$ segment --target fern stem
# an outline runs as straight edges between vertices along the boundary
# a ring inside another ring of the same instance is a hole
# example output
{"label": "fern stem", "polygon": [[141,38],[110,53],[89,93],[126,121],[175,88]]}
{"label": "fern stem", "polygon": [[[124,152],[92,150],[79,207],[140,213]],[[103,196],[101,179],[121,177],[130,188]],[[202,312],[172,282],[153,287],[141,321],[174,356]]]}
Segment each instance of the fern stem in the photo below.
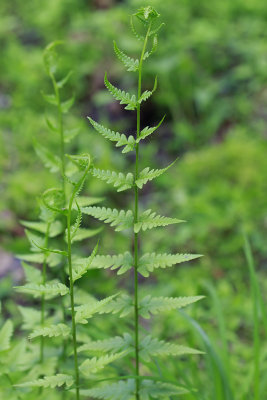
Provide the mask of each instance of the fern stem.
{"label": "fern stem", "polygon": [[67,230],[68,252],[68,260],[69,270],[70,292],[71,309],[72,323],[72,328],[73,350],[74,354],[75,376],[76,398],[76,400],[80,400],[79,385],[79,372],[78,363],[77,350],[76,329],[75,314],[74,305],[75,307],[74,300],[74,287],[72,271],[72,260],[71,237],[71,214],[73,201],[75,196],[75,192],[73,192],[69,204],[68,212],[67,217]]}
{"label": "fern stem", "polygon": [[61,166],[61,170],[62,178],[61,176],[62,184],[62,189],[64,194],[64,198],[66,197],[65,178],[64,180],[65,172],[65,149],[64,136],[63,123],[63,119],[61,105],[61,100],[59,90],[54,76],[52,74],[51,77],[53,84],[55,95],[57,100],[58,120],[58,126],[60,137],[60,152]]}
{"label": "fern stem", "polygon": [[[41,326],[44,326],[45,316],[45,296],[43,293],[41,300]],[[42,283],[43,285],[46,283],[46,279],[47,259],[47,253],[44,254],[44,259],[42,269]],[[41,336],[40,345],[40,363],[43,363],[44,357],[44,341],[45,337]],[[47,226],[45,237],[44,247],[48,248],[48,240],[50,227],[50,223],[48,223]]]}
{"label": "fern stem", "polygon": [[[138,288],[138,266],[139,234],[135,232],[134,237],[134,303],[135,325],[135,373],[137,378],[135,379],[136,393],[136,400],[140,400],[139,392],[140,382],[138,378],[140,374],[139,347],[139,311]],[[138,92],[137,99],[139,100],[141,96],[142,84],[142,68],[143,60],[151,27],[151,24],[149,24],[148,30],[145,38],[139,64],[138,77]],[[134,222],[137,223],[138,221],[139,207],[139,198],[138,187],[139,186],[135,185],[135,199]],[[135,182],[138,178],[139,172],[139,143],[137,143],[135,149]],[[136,138],[138,138],[140,134],[140,120],[141,118],[140,105],[141,104],[137,103],[137,127]]]}

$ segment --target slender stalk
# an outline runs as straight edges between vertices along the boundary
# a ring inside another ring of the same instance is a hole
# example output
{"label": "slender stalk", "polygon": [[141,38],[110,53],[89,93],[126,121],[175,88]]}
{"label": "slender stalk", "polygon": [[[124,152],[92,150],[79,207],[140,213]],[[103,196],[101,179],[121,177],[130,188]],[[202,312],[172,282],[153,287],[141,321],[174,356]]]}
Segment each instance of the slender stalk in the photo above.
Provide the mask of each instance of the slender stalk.
{"label": "slender stalk", "polygon": [[[136,387],[136,400],[140,400],[139,390],[140,384],[140,380],[138,379],[140,375],[139,347],[139,311],[138,288],[138,262],[139,238],[139,234],[135,232],[134,237],[134,303],[135,325],[135,371],[136,377],[135,381]],[[141,96],[142,84],[142,68],[143,60],[151,27],[150,23],[148,29],[145,39],[141,55],[139,62],[138,81],[138,92],[137,99],[139,100]],[[137,223],[138,222],[139,208],[139,197],[138,188],[135,184],[135,201],[134,218],[134,222]],[[138,178],[139,172],[139,143],[137,143],[135,149],[135,180],[139,179]],[[138,138],[140,134],[140,122],[141,116],[140,109],[140,105],[141,104],[137,103],[137,127],[136,138]]]}
{"label": "slender stalk", "polygon": [[76,400],[80,400],[79,385],[79,370],[78,366],[77,347],[76,332],[76,328],[74,304],[74,287],[72,271],[72,260],[71,237],[71,214],[73,201],[75,196],[75,191],[70,199],[67,217],[67,230],[68,252],[68,260],[69,270],[70,292],[71,309],[72,323],[72,327],[73,349],[74,354],[75,374],[76,397]]}
{"label": "slender stalk", "polygon": [[[46,283],[46,279],[47,259],[47,253],[44,253],[44,259],[42,269],[42,283],[43,285]],[[41,326],[44,326],[45,316],[45,296],[43,293],[41,300]],[[40,363],[43,363],[44,357],[44,336],[41,336],[40,345]],[[48,246],[48,240],[50,227],[50,223],[48,223],[45,235],[45,239],[44,246],[46,249]]]}
{"label": "slender stalk", "polygon": [[64,198],[66,197],[65,184],[65,178],[64,180],[65,172],[65,148],[64,137],[63,122],[63,118],[61,106],[61,100],[59,90],[54,76],[52,74],[51,77],[53,84],[54,89],[56,98],[57,100],[58,120],[58,126],[60,137],[60,151],[61,167],[62,179],[62,189],[64,194]]}

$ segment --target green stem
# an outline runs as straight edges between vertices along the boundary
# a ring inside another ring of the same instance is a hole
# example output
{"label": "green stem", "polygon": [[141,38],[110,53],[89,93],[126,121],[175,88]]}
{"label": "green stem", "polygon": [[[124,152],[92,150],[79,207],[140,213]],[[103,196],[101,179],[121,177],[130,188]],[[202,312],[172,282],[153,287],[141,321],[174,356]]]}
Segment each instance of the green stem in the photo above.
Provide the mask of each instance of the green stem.
{"label": "green stem", "polygon": [[[44,326],[45,316],[45,296],[43,293],[41,300],[41,326]],[[47,259],[47,253],[45,253],[44,256],[44,258],[42,270],[42,283],[43,285],[46,283],[46,279]],[[40,363],[43,363],[44,357],[44,338],[45,337],[41,336],[40,345]],[[48,223],[45,235],[45,238],[44,247],[48,248],[48,239],[49,235],[50,223]]]}
{"label": "green stem", "polygon": [[[138,264],[139,236],[137,232],[134,235],[134,298],[135,332],[135,373],[137,378],[135,379],[136,391],[136,400],[140,400],[139,389],[140,385],[140,381],[138,378],[140,375],[139,347],[139,311],[138,288]],[[144,44],[139,63],[138,80],[138,91],[137,100],[139,100],[141,96],[142,82],[142,68],[143,60],[151,27],[150,23],[144,42]],[[138,221],[139,207],[139,197],[138,188],[135,184],[135,199],[134,222],[137,223]],[[139,173],[139,143],[137,143],[135,149],[135,180],[137,180]],[[137,103],[137,129],[136,138],[138,138],[140,134],[140,105],[141,104]]]}
{"label": "green stem", "polygon": [[66,195],[65,189],[66,191],[65,184],[65,178],[64,180],[65,172],[65,148],[64,137],[63,122],[63,118],[61,106],[61,100],[59,90],[54,76],[52,74],[51,77],[53,84],[55,95],[57,100],[58,120],[58,126],[60,137],[60,156],[61,162],[62,184],[62,188],[64,195],[64,199]]}
{"label": "green stem", "polygon": [[74,287],[72,265],[72,260],[71,237],[71,215],[73,202],[78,191],[82,184],[85,179],[90,167],[90,163],[89,162],[87,167],[83,176],[76,186],[71,196],[69,203],[67,218],[67,231],[68,253],[69,276],[70,286],[70,297],[71,305],[72,327],[73,349],[74,356],[75,374],[76,400],[80,400],[80,382],[78,362],[77,349],[76,329],[75,312],[74,291]]}
{"label": "green stem", "polygon": [[67,228],[68,250],[68,260],[69,270],[70,292],[71,309],[72,323],[72,327],[73,349],[74,354],[75,374],[76,397],[76,400],[80,400],[79,385],[79,372],[78,363],[77,350],[76,329],[75,314],[74,305],[75,307],[74,300],[74,287],[72,271],[72,260],[71,237],[71,213],[73,201],[75,196],[75,191],[71,198],[69,203],[69,207],[67,217]]}

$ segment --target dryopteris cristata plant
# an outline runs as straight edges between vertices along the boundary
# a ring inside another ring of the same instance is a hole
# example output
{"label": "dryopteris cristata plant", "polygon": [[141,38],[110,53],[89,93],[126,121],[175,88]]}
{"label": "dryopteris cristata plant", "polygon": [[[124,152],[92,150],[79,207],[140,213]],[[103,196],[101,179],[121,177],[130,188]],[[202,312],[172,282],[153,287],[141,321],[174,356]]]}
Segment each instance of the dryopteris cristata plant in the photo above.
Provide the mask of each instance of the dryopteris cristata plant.
{"label": "dryopteris cristata plant", "polygon": [[[115,143],[117,147],[123,147],[122,153],[135,152],[135,167],[134,173],[126,173],[109,171],[93,168],[92,174],[96,177],[114,185],[118,192],[130,189],[134,189],[134,205],[133,210],[120,210],[102,207],[90,207],[82,208],[82,212],[110,224],[117,231],[132,229],[134,247],[133,254],[127,253],[111,256],[97,255],[91,265],[97,268],[119,268],[120,275],[134,268],[134,279],[133,298],[125,295],[118,299],[111,302],[109,306],[112,312],[120,312],[121,316],[127,316],[132,310],[134,314],[134,336],[126,333],[122,336],[86,344],[81,350],[99,349],[106,352],[111,351],[125,350],[135,358],[135,374],[130,379],[126,379],[114,384],[84,391],[84,394],[95,398],[115,400],[146,400],[152,398],[166,398],[170,396],[186,393],[187,389],[163,381],[157,377],[142,376],[141,367],[141,361],[147,361],[154,356],[190,354],[198,354],[197,350],[165,342],[150,336],[140,337],[140,317],[147,318],[152,314],[157,314],[167,310],[183,307],[200,300],[202,296],[172,298],[160,297],[156,298],[149,296],[139,299],[139,289],[138,274],[147,277],[156,269],[169,267],[175,264],[191,260],[200,256],[192,254],[161,254],[153,253],[140,255],[140,238],[141,232],[157,227],[184,222],[176,218],[171,218],[158,215],[150,209],[140,212],[139,192],[147,182],[163,174],[169,167],[158,169],[143,168],[140,172],[139,149],[142,141],[154,132],[161,124],[163,119],[154,127],[145,127],[141,130],[141,109],[142,103],[151,97],[157,86],[157,77],[153,89],[142,91],[142,74],[143,64],[156,50],[158,42],[157,34],[162,25],[157,24],[159,15],[153,7],[144,7],[131,17],[131,27],[135,37],[142,43],[140,59],[134,59],[125,54],[114,41],[114,50],[118,58],[124,64],[128,71],[136,72],[138,80],[137,89],[137,95],[128,93],[115,87],[108,79],[106,73],[104,80],[107,89],[126,109],[136,112],[136,134],[128,136],[113,131],[105,127],[88,117],[93,127],[102,135]],[[135,18],[143,28],[143,33],[138,33],[135,25]]]}

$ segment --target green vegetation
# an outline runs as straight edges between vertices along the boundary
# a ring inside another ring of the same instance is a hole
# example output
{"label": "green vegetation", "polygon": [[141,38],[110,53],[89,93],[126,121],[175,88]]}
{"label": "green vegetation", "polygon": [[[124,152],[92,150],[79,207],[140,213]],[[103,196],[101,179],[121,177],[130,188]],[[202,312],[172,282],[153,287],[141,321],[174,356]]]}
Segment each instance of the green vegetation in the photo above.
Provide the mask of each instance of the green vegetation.
{"label": "green vegetation", "polygon": [[[48,1],[41,6],[39,1],[23,2],[3,0],[0,5],[0,42],[1,46],[0,81],[0,161],[1,181],[0,213],[1,255],[0,278],[0,397],[14,399],[77,399],[146,400],[159,398],[193,400],[263,400],[267,391],[266,244],[266,200],[267,191],[266,98],[267,50],[266,25],[267,5],[260,0],[203,1],[150,0],[150,8],[141,0]],[[182,311],[181,307],[201,298],[206,298]],[[95,218],[107,223],[103,227]],[[114,62],[114,52],[120,61]]]}

